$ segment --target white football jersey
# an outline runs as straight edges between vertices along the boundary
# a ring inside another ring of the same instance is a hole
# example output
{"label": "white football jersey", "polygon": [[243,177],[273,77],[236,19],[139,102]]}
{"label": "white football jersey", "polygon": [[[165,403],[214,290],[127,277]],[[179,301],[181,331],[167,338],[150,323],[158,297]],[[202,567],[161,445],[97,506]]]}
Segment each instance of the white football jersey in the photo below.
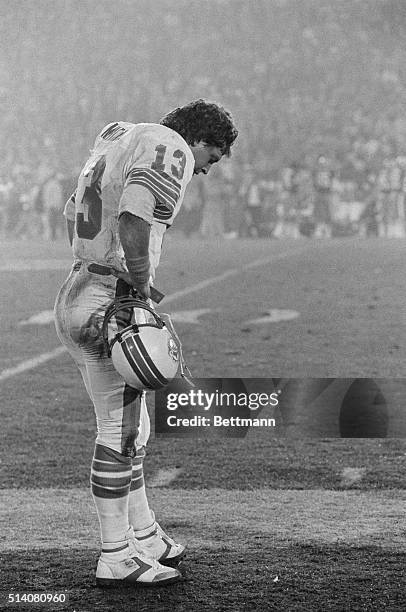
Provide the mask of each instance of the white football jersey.
{"label": "white football jersey", "polygon": [[159,262],[163,235],[167,227],[171,225],[181,206],[186,188],[192,177],[195,163],[193,154],[187,143],[178,133],[167,127],[159,124],[115,122],[106,126],[97,137],[91,154],[79,176],[77,190],[66,204],[64,213],[67,218],[76,221],[73,242],[73,252],[76,259],[112,266],[119,270],[126,270],[123,251],[118,234],[118,216],[126,210],[151,224],[150,243],[150,257],[152,278]]}

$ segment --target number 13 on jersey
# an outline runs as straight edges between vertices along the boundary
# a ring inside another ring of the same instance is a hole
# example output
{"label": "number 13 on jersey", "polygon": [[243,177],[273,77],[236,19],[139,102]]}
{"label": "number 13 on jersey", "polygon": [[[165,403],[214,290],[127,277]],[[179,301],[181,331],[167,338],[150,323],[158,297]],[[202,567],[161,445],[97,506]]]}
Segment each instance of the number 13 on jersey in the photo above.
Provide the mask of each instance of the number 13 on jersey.
{"label": "number 13 on jersey", "polygon": [[151,164],[151,168],[156,171],[165,172],[166,170],[166,166],[170,164],[170,169],[173,176],[179,180],[183,178],[185,166],[186,166],[186,156],[184,152],[179,149],[175,150],[171,159],[167,153],[167,146],[163,145],[157,145],[155,149],[156,155],[154,162]]}
{"label": "number 13 on jersey", "polygon": [[101,156],[95,161],[94,159],[90,165],[87,164],[80,176],[78,182],[78,188],[76,196],[76,229],[78,237],[93,240],[101,230],[102,218],[101,182],[105,166],[105,157]]}

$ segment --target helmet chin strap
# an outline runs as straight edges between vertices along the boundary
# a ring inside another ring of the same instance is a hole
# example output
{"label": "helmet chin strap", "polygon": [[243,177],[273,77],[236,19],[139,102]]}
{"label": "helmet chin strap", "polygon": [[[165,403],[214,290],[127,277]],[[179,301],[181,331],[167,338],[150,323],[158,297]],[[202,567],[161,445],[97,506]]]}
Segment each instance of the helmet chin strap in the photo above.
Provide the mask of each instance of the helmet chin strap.
{"label": "helmet chin strap", "polygon": [[169,314],[161,313],[160,312],[160,316],[176,341],[178,346],[179,351],[180,363],[180,372],[181,376],[191,387],[195,387],[195,384],[191,381],[192,375],[186,363],[184,358],[182,348],[182,344],[177,334],[170,316]]}

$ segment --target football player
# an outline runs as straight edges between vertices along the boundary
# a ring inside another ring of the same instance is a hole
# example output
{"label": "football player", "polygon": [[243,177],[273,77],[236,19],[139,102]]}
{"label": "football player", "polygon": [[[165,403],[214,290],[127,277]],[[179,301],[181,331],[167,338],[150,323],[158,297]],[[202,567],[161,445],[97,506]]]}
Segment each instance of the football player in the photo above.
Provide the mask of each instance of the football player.
{"label": "football player", "polygon": [[[76,191],[66,204],[65,211],[69,238],[73,248],[74,264],[56,299],[55,314],[57,333],[77,364],[96,412],[97,434],[91,472],[91,488],[100,523],[102,547],[96,573],[96,581],[99,586],[132,585],[160,585],[176,581],[182,576],[176,566],[184,553],[184,547],[168,536],[156,521],[146,496],[143,474],[144,451],[149,435],[149,419],[143,392],[128,385],[115,369],[104,348],[102,330],[104,314],[111,301],[135,290],[138,298],[150,299],[150,288],[160,259],[163,235],[172,224],[181,207],[186,187],[194,174],[208,174],[211,166],[230,154],[230,148],[238,135],[231,114],[218,104],[200,99],[174,110],[162,118],[159,124],[148,123],[134,124],[120,121],[107,125],[97,137],[92,151],[79,176]],[[116,316],[116,325],[128,323]]]}

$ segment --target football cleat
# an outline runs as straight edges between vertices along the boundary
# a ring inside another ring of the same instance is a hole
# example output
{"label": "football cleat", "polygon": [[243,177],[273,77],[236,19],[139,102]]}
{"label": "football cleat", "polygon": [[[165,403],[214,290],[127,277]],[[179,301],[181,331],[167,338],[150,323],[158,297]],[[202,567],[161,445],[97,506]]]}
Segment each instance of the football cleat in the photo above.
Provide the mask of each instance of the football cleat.
{"label": "football cleat", "polygon": [[146,556],[153,559],[166,566],[175,567],[178,565],[185,554],[185,546],[177,543],[169,537],[155,520],[155,514],[151,511],[154,522],[151,526],[143,530],[133,531],[138,544],[142,549]]}
{"label": "football cleat", "polygon": [[128,548],[121,559],[117,558],[112,559],[112,555],[107,553],[102,553],[99,559],[96,572],[96,585],[103,587],[131,587],[144,586],[148,587],[165,585],[173,583],[182,579],[182,574],[175,568],[162,565],[156,560],[148,557],[143,551],[134,537],[132,529],[127,532]]}

